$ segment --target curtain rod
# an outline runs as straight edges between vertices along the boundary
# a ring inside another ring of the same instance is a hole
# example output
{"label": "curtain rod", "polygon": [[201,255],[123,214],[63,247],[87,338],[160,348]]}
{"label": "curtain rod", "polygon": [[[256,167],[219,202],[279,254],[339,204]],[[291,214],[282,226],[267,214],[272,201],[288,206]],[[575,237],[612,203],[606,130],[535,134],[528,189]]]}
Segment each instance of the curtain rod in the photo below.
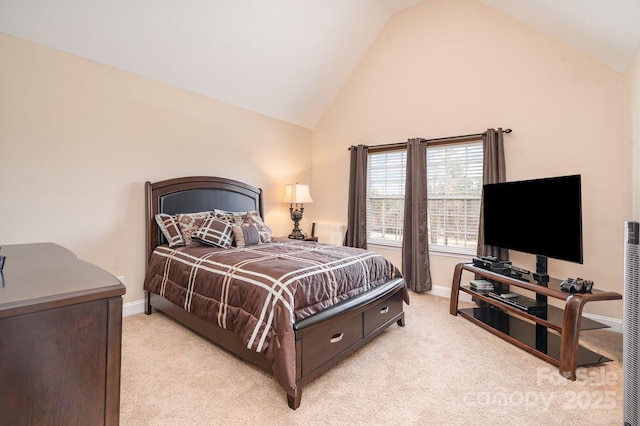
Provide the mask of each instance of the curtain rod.
{"label": "curtain rod", "polygon": [[[449,141],[454,142],[454,140],[459,139],[459,142],[463,142],[470,138],[472,138],[486,135],[486,130],[485,132],[473,134],[455,136],[436,138],[428,139],[420,138],[422,143],[430,144],[428,142]],[[400,142],[368,146],[366,147],[375,149],[382,148],[393,148],[398,147],[398,148],[406,146],[408,142]],[[503,130],[503,133],[511,133],[513,129],[506,128],[508,129]],[[351,145],[348,150],[352,149]]]}

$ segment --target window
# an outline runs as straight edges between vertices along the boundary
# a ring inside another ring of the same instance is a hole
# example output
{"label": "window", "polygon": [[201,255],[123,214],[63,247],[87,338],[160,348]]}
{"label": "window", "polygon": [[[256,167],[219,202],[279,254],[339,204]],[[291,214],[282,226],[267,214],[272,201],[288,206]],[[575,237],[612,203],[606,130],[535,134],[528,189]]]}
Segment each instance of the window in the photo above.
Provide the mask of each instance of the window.
{"label": "window", "polygon": [[[427,161],[428,229],[431,250],[461,253],[474,253],[477,247],[483,167],[482,141],[474,141],[465,143],[443,144],[427,148]],[[402,241],[402,230],[403,226],[406,153],[405,149],[390,151],[370,152],[368,158],[367,205],[367,237],[369,243],[400,246]]]}
{"label": "window", "polygon": [[406,171],[406,150],[369,153],[367,167],[367,242],[401,246],[403,228],[404,200]]}
{"label": "window", "polygon": [[483,151],[482,142],[474,142],[431,147],[427,148],[427,180],[428,214],[429,220],[428,227],[430,248],[447,251],[464,252],[475,252],[477,245],[483,173]]}

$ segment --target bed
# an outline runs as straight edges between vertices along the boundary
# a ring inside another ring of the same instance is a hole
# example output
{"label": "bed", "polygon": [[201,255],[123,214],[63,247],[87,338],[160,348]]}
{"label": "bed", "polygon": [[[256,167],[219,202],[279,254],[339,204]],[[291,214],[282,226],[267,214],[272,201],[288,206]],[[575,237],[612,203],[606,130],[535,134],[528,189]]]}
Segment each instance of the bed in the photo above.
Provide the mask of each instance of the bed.
{"label": "bed", "polygon": [[[359,249],[264,235],[263,209],[262,190],[244,183],[220,177],[184,177],[146,184],[146,251],[147,265],[144,284],[146,299],[145,314],[160,311],[250,363],[273,375],[286,393],[289,408],[299,408],[303,387],[395,323],[404,327],[404,303],[409,303],[408,291],[401,274],[388,260],[377,254]],[[198,223],[199,228],[188,245],[177,244],[166,223],[156,218],[191,218],[203,212],[211,214]],[[225,228],[216,235],[218,245],[211,246],[203,236],[203,222]],[[226,221],[233,229],[234,243],[229,248],[227,240],[230,231],[220,223]]]}

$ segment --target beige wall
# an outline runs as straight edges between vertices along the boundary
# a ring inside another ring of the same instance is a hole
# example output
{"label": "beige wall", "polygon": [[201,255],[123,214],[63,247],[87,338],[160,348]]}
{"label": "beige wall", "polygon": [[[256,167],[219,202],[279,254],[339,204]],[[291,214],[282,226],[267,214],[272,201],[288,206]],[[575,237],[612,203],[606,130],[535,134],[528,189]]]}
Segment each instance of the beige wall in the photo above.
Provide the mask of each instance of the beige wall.
{"label": "beige wall", "polygon": [[[623,291],[623,254],[622,231],[627,209],[623,204],[625,183],[623,143],[623,76],[609,68],[516,22],[473,0],[435,0],[427,1],[396,16],[388,22],[313,133],[312,177],[315,206],[314,217],[322,221],[346,222],[349,158],[347,147],[352,144],[374,144],[403,141],[411,137],[431,138],[481,132],[487,128],[508,127],[515,131],[506,138],[507,178],[513,180],[582,173],[583,185],[584,265],[549,260],[550,274],[559,277],[577,276],[593,279],[599,289]],[[432,275],[436,286],[450,287],[453,265],[462,259],[431,255]],[[587,305],[586,311],[620,319],[623,303],[616,301]],[[533,255],[513,254],[514,264],[530,269],[535,268]],[[544,206],[544,200],[512,200],[527,208],[563,208],[559,206]],[[400,256],[397,250],[388,255],[399,264]]]}
{"label": "beige wall", "polygon": [[629,183],[627,187],[630,210],[627,215],[627,220],[640,220],[640,182],[639,184],[640,172],[640,46],[636,51],[625,73],[625,128],[626,132],[625,137],[625,153],[627,178]]}
{"label": "beige wall", "polygon": [[67,247],[83,259],[97,264],[117,276],[124,276],[127,289],[125,303],[143,299],[142,285],[144,270],[144,182],[190,175],[222,176],[243,181],[265,190],[265,217],[277,235],[287,235],[291,229],[287,206],[280,202],[284,183],[310,181],[311,131],[146,79],[8,36],[0,33],[0,244],[52,241]]}

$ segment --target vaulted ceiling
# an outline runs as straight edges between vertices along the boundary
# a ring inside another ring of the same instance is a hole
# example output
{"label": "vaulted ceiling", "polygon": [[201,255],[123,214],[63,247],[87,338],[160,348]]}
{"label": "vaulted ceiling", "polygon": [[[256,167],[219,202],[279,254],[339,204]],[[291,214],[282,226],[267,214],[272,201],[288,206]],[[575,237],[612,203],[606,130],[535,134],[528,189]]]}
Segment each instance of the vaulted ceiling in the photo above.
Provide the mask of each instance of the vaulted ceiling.
{"label": "vaulted ceiling", "polygon": [[[0,0],[0,32],[24,39],[292,123],[311,128],[316,125],[379,32],[390,17],[427,0],[58,0]],[[483,3],[604,63],[622,73],[640,42],[640,0],[478,0]]]}

